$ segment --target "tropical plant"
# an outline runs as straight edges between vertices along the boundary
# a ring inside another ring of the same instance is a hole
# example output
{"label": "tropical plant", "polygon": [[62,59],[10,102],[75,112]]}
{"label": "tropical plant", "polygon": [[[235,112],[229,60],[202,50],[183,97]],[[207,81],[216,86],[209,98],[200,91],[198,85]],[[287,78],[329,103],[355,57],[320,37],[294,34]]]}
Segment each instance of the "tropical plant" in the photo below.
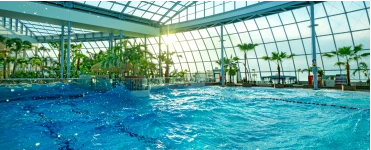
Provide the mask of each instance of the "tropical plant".
{"label": "tropical plant", "polygon": [[13,61],[13,65],[12,76],[13,76],[16,70],[17,64],[18,55],[19,53],[22,49],[22,40],[19,38],[11,38],[13,39],[8,39],[6,44],[10,49],[11,54],[12,53],[15,53],[15,60]]}
{"label": "tropical plant", "polygon": [[[4,55],[0,56],[1,61],[0,59],[2,66],[3,64],[3,77],[5,80],[6,76],[6,68],[7,64],[6,59],[6,50]],[[0,43],[1,43],[6,46],[6,42],[8,38],[2,35],[0,35]]]}
{"label": "tropical plant", "polygon": [[367,77],[369,69],[366,63],[365,62],[361,62],[360,61],[359,66],[358,68],[354,70],[352,74],[355,76],[356,73],[359,72],[363,71],[363,74]]}
{"label": "tropical plant", "polygon": [[5,80],[6,76],[6,68],[5,70],[6,66],[6,57],[0,56],[0,64],[3,65],[3,77]]}
{"label": "tropical plant", "polygon": [[170,73],[170,77],[185,77],[185,75],[190,71],[186,70],[188,69],[181,71],[178,72],[176,68],[174,71]]}
{"label": "tropical plant", "polygon": [[[131,74],[132,75],[144,75],[147,70],[153,66],[153,65],[154,64],[149,62],[152,57],[153,59],[153,55],[146,49],[144,45],[140,44],[133,44],[128,40],[124,40],[124,41],[117,44],[112,48],[107,50],[107,56],[103,59],[102,64],[102,68],[106,68],[113,67],[123,68],[124,71]],[[144,67],[141,66],[143,64]],[[146,58],[151,58],[149,59]]]}
{"label": "tropical plant", "polygon": [[363,53],[359,55],[357,54],[363,49],[363,45],[361,44],[360,44],[351,49],[351,46],[345,46],[338,49],[339,50],[332,51],[328,53],[322,54],[324,56],[330,58],[337,56],[339,57],[340,61],[335,63],[335,65],[340,66],[344,66],[346,70],[347,80],[347,85],[350,86],[351,86],[350,79],[350,67],[349,63],[353,61],[357,61],[361,59],[363,58],[361,57],[366,57],[370,55],[370,52]]}
{"label": "tropical plant", "polygon": [[312,71],[312,66],[310,66],[310,67],[306,69],[302,69],[301,72],[302,73],[307,71],[308,72],[308,76],[310,76],[310,74]]}
{"label": "tropical plant", "polygon": [[45,52],[47,52],[51,50],[43,46],[38,49],[38,50],[42,51],[42,57],[40,59],[41,63],[42,62],[40,67],[41,69],[42,74],[42,78],[45,78],[44,69],[45,68],[47,67],[47,59],[45,59]]}
{"label": "tropical plant", "polygon": [[371,83],[370,82],[370,76],[369,72],[370,68],[368,68],[367,64],[364,62],[360,62],[358,67],[357,69],[353,71],[353,75],[354,77],[356,73],[359,72],[363,71],[363,73],[365,76],[366,78],[367,76],[367,84]]}
{"label": "tropical plant", "polygon": [[294,54],[292,54],[287,56],[286,52],[272,52],[272,57],[264,56],[263,55],[262,59],[268,61],[273,61],[277,64],[278,76],[278,84],[280,84],[280,71],[281,73],[280,67],[280,63],[285,59],[290,59],[294,56],[296,55]]}
{"label": "tropical plant", "polygon": [[[250,51],[254,50],[257,45],[258,47],[258,44],[248,43],[250,44],[243,43],[245,44],[239,44],[236,46],[240,48],[239,49],[243,52],[244,52],[244,62],[243,64],[245,68],[245,77],[247,78],[246,82],[247,80],[247,83],[249,83],[249,79],[247,77],[247,52]],[[251,74],[249,71],[249,78],[251,78]]]}
{"label": "tropical plant", "polygon": [[[35,70],[35,72],[39,72],[38,71],[38,66],[41,66],[42,64],[42,59],[41,61],[42,57],[41,59],[38,55],[34,55],[36,56],[30,58],[31,64],[31,65]],[[37,74],[38,73],[36,73],[36,77],[38,77]]]}
{"label": "tropical plant", "polygon": [[[165,65],[165,77],[169,77],[169,73],[170,65],[173,65],[174,63],[173,59],[172,61],[172,57],[175,53],[176,55],[176,52],[165,52],[167,51],[163,52],[159,55],[157,57],[159,61],[164,63]],[[177,55],[177,57],[182,58],[182,55]]]}
{"label": "tropical plant", "polygon": [[72,57],[72,65],[75,69],[75,77],[78,77],[80,73],[79,74],[80,70],[80,65],[81,61],[87,58],[87,56],[86,56],[82,53],[81,52],[82,44],[78,44],[74,45],[71,45]]}
{"label": "tropical plant", "polygon": [[[231,54],[230,58],[226,58],[225,56],[224,61],[224,68],[226,68],[225,73],[224,71],[224,75],[225,77],[227,72],[230,76],[228,77],[230,78],[229,80],[232,84],[232,80],[231,77],[237,74],[237,70],[238,68],[237,66],[239,58],[237,57],[232,57],[232,56]],[[215,62],[221,66],[222,64],[221,59]]]}

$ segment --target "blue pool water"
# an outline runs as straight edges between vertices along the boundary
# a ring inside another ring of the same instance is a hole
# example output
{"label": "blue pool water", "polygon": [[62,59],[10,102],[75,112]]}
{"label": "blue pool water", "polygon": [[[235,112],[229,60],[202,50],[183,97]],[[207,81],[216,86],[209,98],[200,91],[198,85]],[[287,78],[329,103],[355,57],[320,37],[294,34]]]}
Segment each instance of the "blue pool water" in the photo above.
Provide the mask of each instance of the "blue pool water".
{"label": "blue pool water", "polygon": [[[70,86],[65,87],[42,92],[29,94],[17,99],[12,97],[9,102],[1,101],[0,106],[0,148],[5,149],[134,149],[266,149],[370,149],[370,110],[370,92],[345,92],[334,90],[281,89],[265,88],[246,88],[238,87],[234,88],[208,87],[153,90],[149,98],[138,99],[133,97],[126,91],[118,88],[104,93],[99,93]],[[282,99],[282,100],[273,100],[267,98]],[[290,103],[283,100],[296,101]],[[340,106],[347,106],[347,108],[340,108]],[[353,107],[358,109],[348,109]]]}

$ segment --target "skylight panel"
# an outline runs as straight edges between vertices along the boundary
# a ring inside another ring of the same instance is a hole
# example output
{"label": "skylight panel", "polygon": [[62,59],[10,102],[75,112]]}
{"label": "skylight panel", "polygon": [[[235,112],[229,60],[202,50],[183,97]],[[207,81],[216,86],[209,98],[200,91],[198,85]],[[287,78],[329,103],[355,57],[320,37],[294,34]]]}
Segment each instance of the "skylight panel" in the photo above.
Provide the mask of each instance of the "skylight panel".
{"label": "skylight panel", "polygon": [[151,21],[152,20],[158,21],[161,17],[160,15],[156,15],[156,14],[152,17]]}
{"label": "skylight panel", "polygon": [[120,3],[125,5],[129,2],[127,1],[116,1],[114,2]]}
{"label": "skylight panel", "polygon": [[139,6],[140,2],[136,1],[131,1],[130,6],[134,7],[135,8]]}
{"label": "skylight panel", "polygon": [[118,4],[114,4],[111,10],[119,12],[121,12],[125,6],[124,6]]}
{"label": "skylight panel", "polygon": [[164,15],[167,11],[168,10],[162,8],[156,13]]}
{"label": "skylight panel", "polygon": [[143,3],[143,1],[138,8],[145,10],[147,10],[151,5],[147,3]]}
{"label": "skylight panel", "polygon": [[133,15],[138,16],[142,16],[145,12],[141,10],[137,9],[136,10],[133,14]]}
{"label": "skylight panel", "polygon": [[148,12],[146,13],[141,17],[148,19],[149,19],[155,14]]}
{"label": "skylight panel", "polygon": [[176,4],[174,3],[172,3],[167,1],[163,6],[164,7],[169,9],[170,8],[174,5]]}
{"label": "skylight panel", "polygon": [[181,9],[183,7],[179,5],[177,5],[172,9],[175,11],[177,11]]}
{"label": "skylight panel", "polygon": [[166,2],[164,1],[155,1],[155,4],[161,6]]}
{"label": "skylight panel", "polygon": [[134,12],[134,8],[128,7],[127,7],[125,11],[123,12],[127,14],[132,14]]}
{"label": "skylight panel", "polygon": [[101,1],[101,2],[99,6],[99,7],[104,8],[110,10],[113,4],[113,3],[105,1]]}
{"label": "skylight panel", "polygon": [[175,13],[174,11],[170,11],[167,15],[168,17],[172,17]]}
{"label": "skylight panel", "polygon": [[157,12],[159,8],[159,7],[152,5],[148,10],[152,12]]}
{"label": "skylight panel", "polygon": [[86,1],[86,3],[85,4],[93,6],[96,6],[94,7],[98,6],[98,5],[100,1]]}

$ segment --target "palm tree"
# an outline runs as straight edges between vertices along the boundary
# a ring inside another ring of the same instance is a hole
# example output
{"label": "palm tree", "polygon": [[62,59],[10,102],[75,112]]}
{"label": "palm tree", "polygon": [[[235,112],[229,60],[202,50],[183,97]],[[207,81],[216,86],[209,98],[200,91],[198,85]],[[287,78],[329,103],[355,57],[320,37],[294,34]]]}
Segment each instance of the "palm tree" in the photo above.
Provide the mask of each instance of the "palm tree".
{"label": "palm tree", "polygon": [[[6,49],[4,53],[1,57],[0,55],[2,61],[3,69],[3,77],[5,80],[6,76],[6,63],[7,65],[6,60],[6,51],[7,53]],[[2,35],[0,35],[0,43],[1,43],[6,46],[6,42],[8,39],[8,38]]]}
{"label": "palm tree", "polygon": [[19,52],[22,50],[22,40],[19,38],[15,38],[11,39],[7,41],[7,46],[8,44],[10,48],[11,47],[10,51],[15,53],[15,62],[14,60],[13,65],[12,76],[14,76],[16,70],[18,57]]}
{"label": "palm tree", "polygon": [[[243,64],[245,68],[245,74],[247,81],[248,84],[249,82],[249,81],[247,77],[247,52],[250,51],[254,50],[257,45],[258,47],[258,44],[248,43],[250,44],[243,43],[245,44],[239,44],[236,46],[240,48],[239,49],[243,52],[244,52],[244,62]],[[251,75],[249,71],[249,78],[251,78]]]}
{"label": "palm tree", "polygon": [[[160,54],[162,55],[158,55],[158,59],[159,61],[164,62],[165,66],[165,79],[167,84],[168,82],[166,81],[170,81],[166,78],[169,77],[170,64],[171,65],[175,64],[174,63],[174,62],[171,57],[175,54],[177,53],[175,52],[169,52],[165,51]],[[177,55],[177,57],[182,58],[182,55]]]}
{"label": "palm tree", "polygon": [[6,74],[5,73],[6,69],[5,71],[6,65],[6,57],[4,57],[0,55],[0,64],[4,65],[3,66],[3,79],[5,79],[6,75],[5,77]]}
{"label": "palm tree", "polygon": [[366,77],[368,74],[369,69],[366,63],[365,62],[361,62],[360,61],[359,66],[357,69],[353,71],[353,73],[354,77],[356,73],[362,71],[363,71],[363,73]]}
{"label": "palm tree", "polygon": [[[73,55],[72,62],[74,63],[71,63],[75,66],[76,70],[75,75],[77,76],[80,74],[78,73],[80,70],[80,66],[81,60],[85,59],[86,58],[88,57],[86,56],[82,53],[81,52],[82,44],[78,44],[76,45],[71,45],[71,47]],[[76,66],[75,64],[76,61]]]}
{"label": "palm tree", "polygon": [[305,69],[301,70],[301,74],[302,73],[306,71],[308,72],[308,76],[310,76],[310,74],[312,71],[312,67],[307,68],[309,69]]}
{"label": "palm tree", "polygon": [[43,46],[38,49],[41,51],[42,51],[41,63],[42,61],[40,68],[41,66],[42,78],[45,78],[44,71],[45,66],[47,66],[47,60],[45,58],[45,54],[44,56],[45,52],[47,52],[51,50]]}
{"label": "palm tree", "polygon": [[280,64],[283,60],[284,59],[290,59],[294,56],[296,55],[294,54],[290,54],[292,55],[287,56],[286,52],[272,52],[272,57],[264,56],[263,55],[262,59],[268,61],[272,61],[276,62],[277,66],[278,74],[278,84],[280,84]]}
{"label": "palm tree", "polygon": [[[230,82],[232,82],[231,77],[235,75],[236,75],[238,67],[237,68],[237,64],[239,59],[238,57],[232,57],[232,56],[231,54],[230,58],[225,57],[224,60],[224,68],[226,68],[226,72],[225,70],[224,75],[225,77],[227,72],[230,76]],[[217,61],[215,62],[221,66],[221,59]]]}
{"label": "palm tree", "polygon": [[360,61],[359,66],[356,70],[353,71],[353,75],[354,77],[356,73],[359,72],[363,71],[363,73],[365,76],[366,78],[367,76],[367,84],[371,83],[370,82],[370,76],[368,72],[370,70],[365,62],[361,62]]}
{"label": "palm tree", "polygon": [[347,72],[347,85],[350,86],[351,86],[350,79],[350,66],[349,64],[350,62],[359,60],[363,57],[369,56],[371,54],[368,52],[364,53],[360,55],[356,54],[363,49],[363,45],[361,44],[360,44],[351,49],[351,46],[346,46],[342,47],[335,51],[332,51],[328,53],[323,54],[321,55],[330,58],[337,56],[339,57],[340,61],[335,63],[335,65],[340,66],[345,66],[345,68]]}
{"label": "palm tree", "polygon": [[[41,58],[37,55],[35,56],[30,59],[32,67],[36,68],[35,69],[35,72],[38,72],[37,71],[38,68],[37,67],[42,65],[42,63]],[[36,77],[37,77],[37,73],[36,73]]]}
{"label": "palm tree", "polygon": [[[140,71],[142,66],[141,61],[142,63],[145,58],[145,56],[149,56],[149,58],[153,58],[153,56],[146,48],[142,49],[145,46],[141,44],[133,44],[128,40],[124,40],[124,41],[117,44],[111,49],[107,50],[107,55],[105,55],[103,60],[102,63],[102,68],[117,67],[123,68],[125,72],[131,72],[131,76],[144,73]],[[96,57],[100,57],[99,55]]]}

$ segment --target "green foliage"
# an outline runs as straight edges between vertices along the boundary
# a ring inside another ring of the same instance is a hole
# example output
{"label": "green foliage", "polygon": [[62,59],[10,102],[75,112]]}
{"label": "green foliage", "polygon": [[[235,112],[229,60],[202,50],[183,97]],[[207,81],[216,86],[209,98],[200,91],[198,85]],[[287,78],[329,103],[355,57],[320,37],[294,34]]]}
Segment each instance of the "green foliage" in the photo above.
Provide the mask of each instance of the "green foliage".
{"label": "green foliage", "polygon": [[[239,58],[237,57],[232,57],[232,56],[231,54],[230,58],[225,57],[224,60],[224,67],[226,71],[224,72],[227,73],[230,75],[230,82],[232,82],[231,79],[232,76],[236,75],[236,73],[238,69],[237,65],[239,60]],[[222,62],[221,62],[222,60],[221,59],[215,62],[220,65],[221,66],[222,66]]]}
{"label": "green foliage", "polygon": [[174,70],[174,71],[170,73],[170,77],[185,77],[185,76],[189,71],[187,69],[183,71],[177,72],[177,69]]}
{"label": "green foliage", "polygon": [[156,65],[150,61],[153,57],[153,54],[149,52],[145,46],[141,44],[137,44],[137,45],[132,43],[128,40],[124,40],[124,41],[117,44],[111,49],[107,49],[107,56],[104,57],[102,63],[101,67],[104,68],[120,68],[130,75],[145,75],[147,76],[152,73],[153,74],[154,69]]}
{"label": "green foliage", "polygon": [[[161,67],[164,68],[165,68],[165,77],[168,77],[168,73],[170,69],[170,66],[174,64],[173,59],[172,61],[172,56],[176,54],[176,52],[171,52],[163,51],[165,52],[160,52],[162,53],[158,55],[157,58],[158,60],[164,64],[166,65]],[[182,58],[182,55],[177,55],[177,57]]]}
{"label": "green foliage", "polygon": [[262,59],[268,61],[272,61],[276,63],[277,64],[278,76],[278,84],[280,84],[280,63],[285,59],[290,59],[295,56],[295,54],[287,55],[286,52],[272,52],[272,57],[267,56],[263,56]]}
{"label": "green foliage", "polygon": [[[244,51],[244,60],[243,64],[245,68],[245,74],[247,79],[247,64],[246,66],[247,58],[247,54],[245,54],[249,51],[250,51],[254,50],[257,45],[258,47],[258,44],[248,43],[250,44],[243,43],[245,44],[238,44],[237,46],[243,53]],[[250,77],[251,79],[251,75],[250,73]],[[249,82],[248,78],[247,81],[248,82]]]}
{"label": "green foliage", "polygon": [[17,71],[16,71],[13,77],[14,78],[37,78],[37,72],[27,71],[19,70]]}
{"label": "green foliage", "polygon": [[358,52],[359,52],[363,49],[363,46],[364,45],[360,44],[351,49],[353,47],[349,46],[345,46],[338,49],[334,51],[327,53],[321,55],[330,58],[337,56],[340,60],[333,65],[338,66],[344,66],[347,72],[347,85],[349,86],[351,85],[350,80],[350,67],[349,63],[353,61],[356,61],[362,59],[362,57],[366,57],[370,55],[370,53],[369,52],[363,53],[359,55]]}
{"label": "green foliage", "polygon": [[361,72],[362,70],[362,72],[367,78],[369,69],[366,63],[365,62],[361,62],[360,61],[359,66],[356,70],[353,71],[353,75],[354,77],[357,72]]}

